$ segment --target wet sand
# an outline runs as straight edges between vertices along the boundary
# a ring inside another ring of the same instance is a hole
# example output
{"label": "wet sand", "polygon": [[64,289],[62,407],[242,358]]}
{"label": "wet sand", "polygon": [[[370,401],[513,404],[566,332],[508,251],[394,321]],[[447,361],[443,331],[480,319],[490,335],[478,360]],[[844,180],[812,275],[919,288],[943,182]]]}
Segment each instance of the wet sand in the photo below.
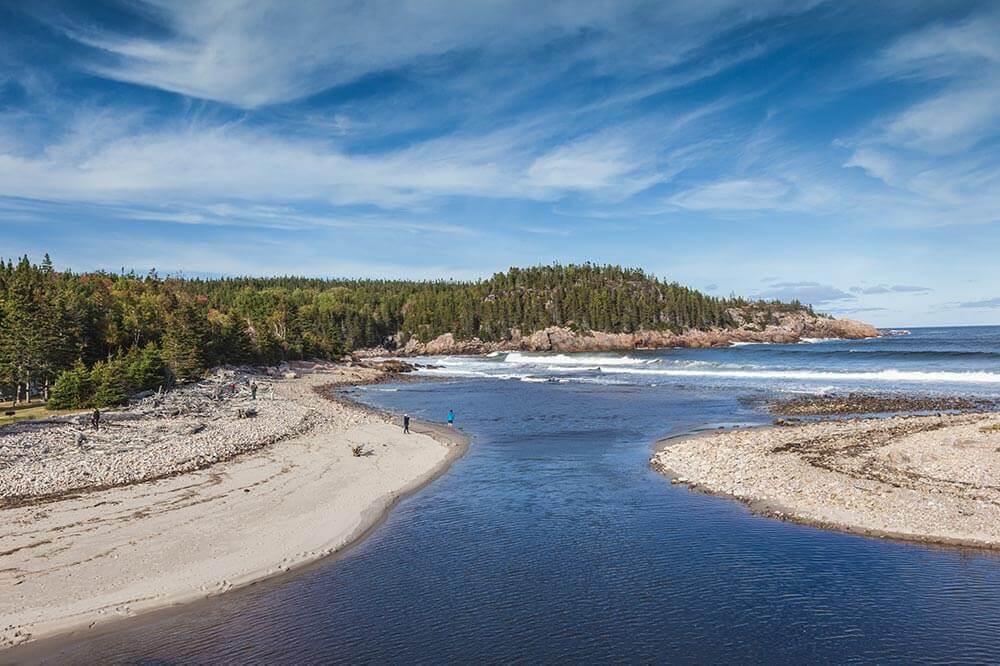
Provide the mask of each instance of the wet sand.
{"label": "wet sand", "polygon": [[1000,413],[832,420],[784,426],[717,431],[679,439],[662,441],[650,464],[677,483],[744,502],[760,513],[821,527],[855,533],[932,543],[983,548],[1000,548]]}
{"label": "wet sand", "polygon": [[[468,440],[453,429],[416,422],[412,434],[405,436],[389,416],[346,401],[325,399],[317,388],[354,381],[354,372],[334,370],[274,383],[279,396],[310,412],[310,428],[273,444],[206,468],[148,482],[90,492],[0,510],[0,645],[5,648],[47,637],[98,630],[115,621],[201,599],[305,565],[341,550],[368,532],[398,500],[441,474],[467,450]],[[0,652],[0,662],[20,660],[32,644]],[[363,444],[368,454],[355,458],[350,448]]]}

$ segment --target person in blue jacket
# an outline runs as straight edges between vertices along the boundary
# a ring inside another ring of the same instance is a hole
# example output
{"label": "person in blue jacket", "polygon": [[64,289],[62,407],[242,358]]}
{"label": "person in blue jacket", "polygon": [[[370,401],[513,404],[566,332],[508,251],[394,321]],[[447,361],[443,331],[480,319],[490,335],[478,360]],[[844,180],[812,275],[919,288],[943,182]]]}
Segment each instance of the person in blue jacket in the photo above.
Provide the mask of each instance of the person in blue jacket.
{"label": "person in blue jacket", "polygon": [[453,410],[449,409],[447,416],[447,421],[449,426],[453,426],[454,424],[455,415]]}

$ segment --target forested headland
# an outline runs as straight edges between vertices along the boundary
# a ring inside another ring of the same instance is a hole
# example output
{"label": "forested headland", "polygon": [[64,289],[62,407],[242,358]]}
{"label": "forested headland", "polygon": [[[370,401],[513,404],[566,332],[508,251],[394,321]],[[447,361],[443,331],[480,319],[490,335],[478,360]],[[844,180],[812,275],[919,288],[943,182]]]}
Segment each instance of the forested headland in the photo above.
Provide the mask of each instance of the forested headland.
{"label": "forested headland", "polygon": [[107,272],[77,273],[55,270],[47,254],[39,265],[24,257],[0,262],[0,390],[6,400],[40,396],[55,408],[118,405],[130,394],[195,378],[211,367],[222,364],[267,363],[306,358],[335,359],[352,350],[381,345],[396,346],[414,337],[424,342],[447,332],[459,339],[506,340],[516,330],[526,334],[554,325],[581,331],[628,332],[643,330],[712,330],[733,327],[732,308],[761,310],[772,316],[791,311],[813,312],[801,304],[713,297],[673,282],[669,283],[632,268],[586,264],[515,268],[476,282],[325,279],[292,277],[196,279]]}

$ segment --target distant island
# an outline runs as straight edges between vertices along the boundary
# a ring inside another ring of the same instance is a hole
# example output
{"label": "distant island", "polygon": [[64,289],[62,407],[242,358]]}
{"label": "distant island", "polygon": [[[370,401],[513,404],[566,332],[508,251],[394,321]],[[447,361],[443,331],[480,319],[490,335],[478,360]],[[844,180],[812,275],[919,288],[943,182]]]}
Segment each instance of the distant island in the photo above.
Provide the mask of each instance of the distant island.
{"label": "distant island", "polygon": [[616,350],[643,347],[709,347],[741,342],[795,342],[805,338],[866,338],[879,333],[867,324],[828,317],[801,303],[713,297],[674,282],[665,282],[637,269],[587,264],[513,268],[484,280],[470,282],[326,279],[296,277],[195,279],[106,272],[79,273],[56,271],[47,254],[40,265],[27,258],[0,263],[0,380],[5,398],[19,401],[38,395],[54,408],[104,407],[121,404],[131,394],[197,378],[211,367],[228,364],[267,364],[300,359],[337,359],[348,353],[396,355],[485,353],[499,349],[573,351]]}

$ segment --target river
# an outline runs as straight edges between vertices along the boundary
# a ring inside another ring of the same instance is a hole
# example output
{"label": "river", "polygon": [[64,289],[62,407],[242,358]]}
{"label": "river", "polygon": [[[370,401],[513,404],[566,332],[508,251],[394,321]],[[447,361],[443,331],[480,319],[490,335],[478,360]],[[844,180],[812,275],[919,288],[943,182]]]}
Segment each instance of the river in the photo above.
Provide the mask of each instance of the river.
{"label": "river", "polygon": [[761,402],[774,396],[853,390],[1000,396],[1000,327],[917,330],[906,336],[794,345],[751,345],[721,350],[666,350],[586,356],[502,354],[489,358],[433,358],[422,379],[350,390],[355,400],[437,421],[452,407],[473,446],[449,473],[397,506],[386,521],[346,554],[282,579],[239,590],[181,611],[68,645],[64,658],[95,663],[255,663],[628,662],[1000,662],[1000,556],[986,552],[932,547],[831,532],[755,516],[739,503],[672,486],[647,465],[654,440],[704,428],[770,422]]}

